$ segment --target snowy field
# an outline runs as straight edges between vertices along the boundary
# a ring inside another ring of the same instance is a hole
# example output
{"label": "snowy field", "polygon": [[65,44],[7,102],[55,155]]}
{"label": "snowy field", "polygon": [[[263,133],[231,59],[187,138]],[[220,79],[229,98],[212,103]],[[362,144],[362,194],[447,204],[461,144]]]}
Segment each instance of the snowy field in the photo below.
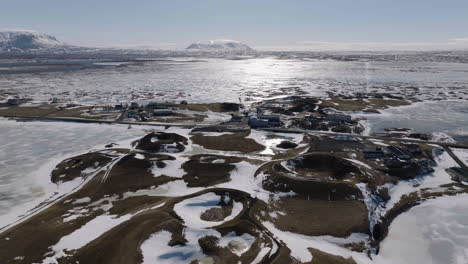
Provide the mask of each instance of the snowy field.
{"label": "snowy field", "polygon": [[101,148],[106,144],[140,136],[144,134],[142,128],[127,129],[127,126],[48,122],[17,122],[4,119],[0,119],[0,145],[2,149],[0,153],[0,228],[11,222],[20,215],[31,209],[41,201],[57,190],[55,185],[51,184],[49,174],[56,164],[68,157],[97,148]]}
{"label": "snowy field", "polygon": [[383,264],[397,263],[402,264],[419,263],[434,264],[441,263],[464,264],[468,263],[468,195],[464,194],[459,196],[449,197],[442,197],[434,200],[428,201],[412,209],[396,218],[390,228],[388,236],[381,245],[381,250],[379,255],[376,259],[376,263]]}
{"label": "snowy field", "polygon": [[[106,68],[67,72],[19,73],[0,74],[0,94],[12,93],[46,101],[53,97],[66,101],[75,101],[86,104],[128,101],[146,102],[154,99],[199,102],[242,101],[247,103],[280,96],[305,94],[323,96],[328,92],[340,92],[389,93],[417,99],[450,99],[445,101],[425,102],[385,110],[382,114],[366,114],[371,132],[381,131],[385,127],[408,127],[424,133],[434,133],[444,140],[468,141],[468,107],[463,100],[468,98],[468,64],[451,63],[395,62],[377,62],[263,58],[240,60],[179,58],[124,65],[110,65]],[[105,125],[50,122],[17,122],[0,118],[0,230],[28,213],[43,201],[50,202],[74,190],[86,180],[79,179],[58,185],[50,183],[50,172],[61,160],[93,150],[103,149],[106,144],[118,142],[128,147],[129,142],[146,134],[148,127],[129,127],[122,125]],[[263,222],[264,226],[291,249],[291,256],[305,262],[312,260],[311,246],[324,252],[354,259],[358,264],[367,263],[387,264],[394,263],[468,263],[468,233],[467,194],[454,197],[443,197],[427,201],[398,216],[390,226],[388,236],[381,245],[380,252],[372,261],[367,255],[347,249],[342,245],[367,241],[368,234],[354,233],[348,237],[308,236],[280,230],[270,221]],[[172,233],[163,230],[153,233],[140,245],[144,263],[171,263],[199,259],[206,263],[213,261],[202,253],[197,240],[208,235],[218,238],[220,244],[240,256],[253,247],[255,238],[247,233],[240,235],[234,232],[223,234],[210,228],[232,220],[240,216],[246,207],[245,203],[226,198],[214,193],[206,193],[177,202],[173,206],[173,212],[188,226],[184,229],[187,241],[186,245],[168,246]],[[163,202],[154,207],[116,216],[108,212],[117,197],[110,196],[100,200],[96,208],[104,201],[110,203],[103,213],[73,232],[63,237],[49,249],[53,254],[44,259],[44,263],[53,262],[69,250],[80,249],[109,230],[145,211],[166,206]],[[159,196],[174,197],[202,192],[206,187],[190,187],[182,180],[186,172],[180,167],[191,159],[189,155],[203,154],[207,151],[199,145],[189,144],[183,153],[170,153],[175,159],[165,161],[165,167],[153,167],[148,170],[155,178],[170,175],[174,180],[153,188],[133,190],[123,193],[122,199],[145,196]],[[432,174],[386,186],[391,196],[386,209],[377,210],[376,214],[383,215],[403,197],[417,191],[452,183],[450,176],[444,169],[457,165],[448,154],[444,153],[436,159],[438,166]],[[261,173],[254,178],[250,177],[259,165],[243,160],[234,162],[229,181],[212,185],[218,188],[231,188],[240,190],[267,204],[282,197],[294,196],[294,193],[270,192],[259,187],[266,176]],[[234,153],[237,158],[256,158],[261,163],[283,150],[275,147],[285,138],[305,148],[302,135],[277,134],[283,138],[269,138],[266,132],[254,131],[246,137],[266,147],[257,154]],[[63,222],[72,222],[80,217],[79,205],[91,203],[89,196],[71,202],[79,208],[64,215]],[[230,211],[222,220],[203,220],[202,215],[209,210],[222,210]],[[169,128],[164,132],[177,133],[189,139],[189,129]],[[454,148],[454,153],[468,165],[468,151]],[[259,259],[276,251],[273,244],[258,253]],[[230,156],[229,152],[212,150],[209,154]],[[370,169],[366,164],[352,159],[347,159],[362,167]],[[219,206],[220,202],[232,202],[228,209]],[[227,161],[219,157],[212,164],[221,164]],[[134,158],[144,160],[146,155],[139,153]],[[112,164],[118,163],[123,156],[113,160]]]}

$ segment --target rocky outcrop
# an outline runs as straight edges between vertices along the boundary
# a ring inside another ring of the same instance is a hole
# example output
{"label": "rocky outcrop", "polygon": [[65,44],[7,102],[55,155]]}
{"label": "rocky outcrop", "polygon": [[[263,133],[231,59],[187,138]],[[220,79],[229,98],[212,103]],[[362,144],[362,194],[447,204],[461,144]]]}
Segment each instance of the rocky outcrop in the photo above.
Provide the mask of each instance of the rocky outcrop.
{"label": "rocky outcrop", "polygon": [[136,147],[134,148],[141,150],[154,153],[176,153],[181,152],[185,150],[185,146],[188,142],[187,138],[177,134],[173,133],[156,132],[152,132],[141,139],[132,143]]}

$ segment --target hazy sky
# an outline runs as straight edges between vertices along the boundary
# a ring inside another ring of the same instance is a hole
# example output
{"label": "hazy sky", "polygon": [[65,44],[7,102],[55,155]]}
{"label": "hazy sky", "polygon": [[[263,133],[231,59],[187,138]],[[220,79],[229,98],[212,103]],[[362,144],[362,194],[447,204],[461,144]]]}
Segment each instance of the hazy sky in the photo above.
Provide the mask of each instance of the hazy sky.
{"label": "hazy sky", "polygon": [[221,38],[239,40],[257,49],[270,50],[371,49],[429,49],[468,48],[468,0],[282,0],[168,0],[164,1],[154,0],[81,0],[77,1],[55,0],[0,0],[0,28],[13,29],[31,29],[50,34],[69,44],[89,46],[156,46],[162,48],[183,48],[195,41]]}

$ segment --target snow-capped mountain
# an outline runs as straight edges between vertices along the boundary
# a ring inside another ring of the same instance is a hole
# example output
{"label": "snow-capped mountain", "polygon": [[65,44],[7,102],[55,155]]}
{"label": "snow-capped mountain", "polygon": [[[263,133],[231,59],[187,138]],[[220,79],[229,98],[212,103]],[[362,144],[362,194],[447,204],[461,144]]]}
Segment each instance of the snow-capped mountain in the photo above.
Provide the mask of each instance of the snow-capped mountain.
{"label": "snow-capped mountain", "polygon": [[0,51],[7,52],[19,52],[39,50],[44,50],[58,48],[63,48],[68,46],[65,43],[58,41],[55,37],[34,31],[26,30],[0,30]]}
{"label": "snow-capped mountain", "polygon": [[166,56],[169,54],[175,56],[238,56],[257,54],[257,52],[248,46],[238,41],[228,40],[214,40],[194,43],[184,50],[163,50],[152,47],[151,48],[139,46],[135,47],[84,47],[67,44],[58,40],[53,36],[41,33],[31,30],[0,30],[0,57],[8,58],[13,57],[35,57],[40,56],[44,57],[59,56],[86,57],[103,56],[120,56],[124,55],[129,56],[145,55],[158,56]]}
{"label": "snow-capped mountain", "polygon": [[226,52],[248,52],[253,51],[253,49],[246,45],[238,41],[221,39],[222,40],[214,40],[198,42],[192,44],[186,48],[186,50],[193,51],[203,51]]}

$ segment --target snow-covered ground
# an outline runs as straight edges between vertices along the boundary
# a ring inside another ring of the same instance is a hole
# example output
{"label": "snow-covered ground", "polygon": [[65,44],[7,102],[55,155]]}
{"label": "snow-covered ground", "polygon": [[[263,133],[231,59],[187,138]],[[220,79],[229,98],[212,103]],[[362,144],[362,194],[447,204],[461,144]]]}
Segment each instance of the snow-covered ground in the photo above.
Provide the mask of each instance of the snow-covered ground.
{"label": "snow-covered ground", "polygon": [[313,248],[331,254],[345,257],[346,258],[352,257],[360,264],[372,263],[370,259],[364,254],[351,251],[340,246],[339,245],[350,243],[358,243],[366,240],[367,235],[363,234],[353,234],[346,238],[338,238],[327,236],[322,236],[314,237],[282,231],[277,228],[270,222],[264,222],[264,226],[272,232],[275,236],[286,244],[291,250],[291,255],[299,260],[303,262],[308,262],[313,260],[313,257],[308,248]]}
{"label": "snow-covered ground", "polygon": [[465,149],[453,148],[451,149],[456,156],[467,166],[468,166],[468,149]]}
{"label": "snow-covered ground", "polygon": [[69,157],[86,152],[92,149],[101,149],[107,144],[141,136],[145,134],[142,127],[127,129],[127,126],[50,122],[17,122],[4,119],[0,119],[0,145],[2,149],[0,153],[0,228],[10,223],[47,198],[54,192],[65,193],[74,187],[78,182],[68,183],[59,187],[50,181],[50,173],[56,164]]}
{"label": "snow-covered ground", "polygon": [[428,201],[420,205],[397,217],[390,227],[388,236],[381,245],[380,253],[375,259],[375,263],[380,264],[412,264],[416,263],[437,264],[447,263],[456,264],[468,264],[468,195],[464,194],[452,197],[443,197]]}
{"label": "snow-covered ground", "polygon": [[186,226],[197,228],[205,228],[220,225],[225,222],[233,219],[242,211],[243,207],[242,203],[233,201],[232,213],[221,221],[206,221],[201,218],[202,213],[210,209],[215,208],[221,208],[218,205],[222,200],[226,203],[228,203],[230,199],[229,197],[222,197],[213,193],[208,193],[203,195],[185,200],[175,205],[174,208],[175,213],[180,216],[183,220]]}
{"label": "snow-covered ground", "polygon": [[[131,148],[129,142],[146,134],[145,127],[134,126],[131,130],[127,126],[46,122],[16,122],[0,118],[0,143],[7,151],[0,152],[0,193],[7,198],[0,201],[0,210],[4,210],[0,217],[0,224],[4,225],[11,222],[54,192],[67,193],[82,182],[78,180],[58,187],[50,182],[49,173],[57,163],[68,157],[94,149],[102,149],[106,143],[118,142],[121,146]],[[292,250],[291,254],[296,258],[305,261],[310,261],[313,257],[308,248],[315,248],[328,253],[354,258],[359,264],[374,263],[380,264],[399,263],[466,263],[468,256],[467,248],[468,242],[466,204],[468,195],[460,195],[454,198],[444,197],[429,201],[396,218],[395,222],[391,225],[388,238],[383,242],[381,252],[371,261],[366,255],[350,251],[340,245],[352,242],[366,241],[366,236],[362,234],[354,234],[347,238],[336,238],[327,236],[312,237],[281,231],[268,221],[262,224]],[[209,235],[219,238],[221,247],[233,248],[235,254],[243,254],[254,242],[254,238],[247,234],[239,235],[234,233],[223,236],[215,230],[207,229],[233,219],[242,211],[243,205],[239,202],[233,202],[232,213],[220,222],[204,221],[199,216],[208,209],[217,207],[222,197],[211,192],[178,202],[174,207],[174,212],[183,219],[187,227],[184,232],[188,243],[183,246],[170,247],[166,244],[171,238],[171,233],[163,230],[154,234],[141,245],[144,263],[185,263],[190,260],[200,259],[210,263],[210,258],[203,255],[197,242],[199,238]],[[55,255],[43,261],[52,263],[67,250],[80,248],[113,227],[131,218],[134,215],[112,216],[107,212],[86,223],[83,227],[64,237],[51,249]],[[437,166],[433,173],[387,187],[392,198],[385,208],[390,209],[403,195],[426,188],[434,188],[452,182],[445,169],[456,165],[455,161],[446,152],[436,158]],[[258,166],[245,161],[236,163],[229,182],[212,186],[238,189],[266,202],[282,193],[273,194],[261,188],[262,174],[252,177],[252,173]],[[188,188],[184,181],[176,180],[155,188],[125,193],[124,197],[147,195],[181,196],[191,194],[202,190],[205,188]],[[181,178],[185,172],[179,166],[188,159],[188,155],[203,153],[203,147],[189,144],[183,153],[172,153],[176,160],[167,162],[167,167],[160,169],[155,168],[151,171],[156,176],[167,174],[174,177]],[[266,150],[259,154],[272,155],[279,150],[275,147],[280,140],[268,137],[266,132],[254,131],[249,137],[266,146]],[[170,128],[164,131],[176,133],[188,138],[190,129]],[[452,149],[465,163],[468,159],[468,151],[459,149]],[[303,135],[275,134],[287,137],[291,142],[300,143]],[[234,152],[212,151],[217,154],[247,157],[251,155]],[[78,205],[89,203],[89,197],[69,202]],[[65,221],[73,220],[75,214],[88,213],[77,211],[65,216]],[[368,166],[356,160],[349,159],[361,167]],[[136,158],[142,159],[143,154],[137,154]],[[419,220],[426,214],[430,215],[426,219]],[[90,167],[87,173],[95,173]],[[384,208],[378,214],[386,213]],[[260,253],[267,254],[269,249]],[[365,186],[358,186],[364,191]],[[98,201],[96,207],[102,206]],[[214,162],[222,162],[221,158]],[[109,197],[110,204],[113,197]]]}
{"label": "snow-covered ground", "polygon": [[451,157],[448,153],[444,152],[441,156],[435,158],[437,165],[434,172],[427,175],[417,177],[411,180],[403,180],[399,182],[395,185],[387,186],[388,187],[391,198],[386,205],[386,209],[389,210],[400,200],[402,196],[410,194],[410,193],[419,191],[426,188],[433,188],[435,191],[441,185],[453,183],[450,176],[445,170],[451,167],[457,166],[457,164]]}

